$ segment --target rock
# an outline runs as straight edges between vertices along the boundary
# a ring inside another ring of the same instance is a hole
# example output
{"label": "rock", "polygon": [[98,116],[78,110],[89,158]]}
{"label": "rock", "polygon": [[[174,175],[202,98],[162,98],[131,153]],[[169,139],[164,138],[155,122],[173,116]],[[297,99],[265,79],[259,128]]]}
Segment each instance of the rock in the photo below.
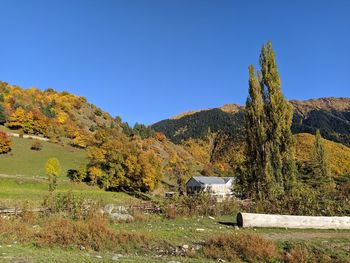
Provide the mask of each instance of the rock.
{"label": "rock", "polygon": [[134,217],[128,214],[122,214],[116,213],[112,213],[111,215],[110,213],[110,217],[112,220],[119,221],[133,221],[134,219]]}
{"label": "rock", "polygon": [[236,226],[234,226],[235,230],[239,230],[239,228],[236,224]]}
{"label": "rock", "polygon": [[115,256],[112,256],[111,260],[114,261],[118,261],[120,257],[117,255],[113,255]]}
{"label": "rock", "polygon": [[123,206],[115,206],[113,210],[113,212],[123,214],[128,214],[128,213],[127,209]]}
{"label": "rock", "polygon": [[105,204],[104,210],[103,208],[104,213],[111,214],[113,210],[114,206],[113,204],[107,204],[106,206]]}
{"label": "rock", "polygon": [[185,244],[185,245],[182,246],[182,248],[186,250],[189,249],[189,246]]}
{"label": "rock", "polygon": [[85,250],[86,248],[85,247],[81,245],[80,248],[80,250]]}
{"label": "rock", "polygon": [[201,245],[197,245],[194,247],[195,250],[199,250],[203,247]]}
{"label": "rock", "polygon": [[104,213],[108,214],[111,219],[115,221],[133,221],[133,216],[128,213],[127,209],[123,206],[115,206],[112,204],[108,204],[104,207],[103,212]]}

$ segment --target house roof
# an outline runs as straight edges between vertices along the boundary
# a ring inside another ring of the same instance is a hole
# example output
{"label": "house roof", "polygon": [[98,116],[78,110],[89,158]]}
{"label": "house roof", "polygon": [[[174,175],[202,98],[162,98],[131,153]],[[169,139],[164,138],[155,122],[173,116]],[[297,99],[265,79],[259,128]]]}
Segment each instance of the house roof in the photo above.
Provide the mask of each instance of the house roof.
{"label": "house roof", "polygon": [[221,177],[203,176],[194,176],[193,179],[202,184],[225,184],[230,180],[235,178],[233,177]]}

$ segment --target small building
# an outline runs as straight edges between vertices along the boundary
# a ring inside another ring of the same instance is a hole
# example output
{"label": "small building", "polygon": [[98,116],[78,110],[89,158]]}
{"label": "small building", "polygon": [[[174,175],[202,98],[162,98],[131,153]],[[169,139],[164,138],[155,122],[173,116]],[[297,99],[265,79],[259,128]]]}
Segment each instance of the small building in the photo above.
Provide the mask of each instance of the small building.
{"label": "small building", "polygon": [[188,195],[192,195],[196,194],[200,192],[205,192],[212,196],[217,198],[218,200],[222,200],[231,197],[233,193],[232,189],[233,185],[234,177],[222,177],[202,176],[193,176],[186,184],[186,191]]}

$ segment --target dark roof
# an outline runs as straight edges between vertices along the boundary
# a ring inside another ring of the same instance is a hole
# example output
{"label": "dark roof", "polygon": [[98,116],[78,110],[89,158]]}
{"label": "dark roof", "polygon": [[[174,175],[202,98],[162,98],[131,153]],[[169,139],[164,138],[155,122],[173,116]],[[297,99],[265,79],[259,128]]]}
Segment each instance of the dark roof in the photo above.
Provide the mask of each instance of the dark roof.
{"label": "dark roof", "polygon": [[221,177],[203,176],[194,176],[193,179],[202,184],[225,184],[230,180],[235,178],[233,177]]}

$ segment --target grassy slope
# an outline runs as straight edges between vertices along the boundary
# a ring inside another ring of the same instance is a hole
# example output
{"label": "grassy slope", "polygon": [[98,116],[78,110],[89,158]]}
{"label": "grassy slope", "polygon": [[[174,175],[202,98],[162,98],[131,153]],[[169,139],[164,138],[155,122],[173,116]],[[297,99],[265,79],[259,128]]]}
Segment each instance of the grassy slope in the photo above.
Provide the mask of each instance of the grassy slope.
{"label": "grassy slope", "polygon": [[58,188],[57,192],[63,192],[72,191],[88,198],[100,199],[105,202],[122,203],[126,201],[134,199],[123,193],[115,193],[107,192],[96,187],[92,187],[85,184],[77,184],[70,182],[66,175],[68,169],[78,168],[80,164],[86,163],[86,152],[69,146],[62,146],[47,142],[42,142],[44,148],[40,151],[34,151],[30,150],[32,139],[11,138],[14,144],[11,153],[0,156],[0,207],[13,206],[28,201],[35,205],[39,205],[47,194],[48,185],[46,179],[44,168],[46,162],[49,158],[54,157],[58,158],[62,167],[62,174],[59,179]]}
{"label": "grassy slope", "polygon": [[[48,193],[48,185],[46,180],[36,180],[17,177],[15,178],[0,178],[0,207],[13,207],[17,205],[20,205],[27,201],[34,206],[38,206],[42,203],[44,198]],[[131,197],[124,193],[117,193],[105,191],[96,187],[89,186],[83,183],[79,184],[73,183],[66,180],[60,180],[58,184],[57,192],[66,192],[70,191],[85,198],[100,200],[105,203],[123,204],[126,202],[131,202],[135,201],[135,198]]]}
{"label": "grassy slope", "polygon": [[44,169],[46,161],[50,158],[55,157],[59,160],[62,167],[62,174],[66,174],[67,170],[77,168],[86,162],[86,153],[85,151],[68,146],[62,146],[47,142],[42,142],[44,148],[40,151],[29,150],[33,141],[34,140],[11,137],[14,144],[11,152],[0,156],[0,174],[19,175],[35,177],[33,176],[45,176],[45,172]]}

